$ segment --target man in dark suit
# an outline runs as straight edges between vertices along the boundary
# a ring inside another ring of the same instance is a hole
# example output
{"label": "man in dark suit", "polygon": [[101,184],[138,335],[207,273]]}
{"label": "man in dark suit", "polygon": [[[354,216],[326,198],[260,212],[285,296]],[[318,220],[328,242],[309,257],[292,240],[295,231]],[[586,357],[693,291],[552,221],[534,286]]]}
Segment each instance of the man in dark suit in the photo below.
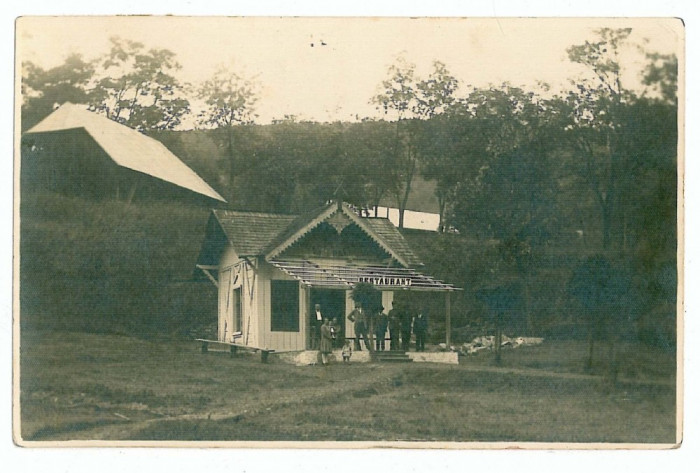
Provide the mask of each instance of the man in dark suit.
{"label": "man in dark suit", "polygon": [[368,335],[367,317],[362,306],[360,305],[355,308],[347,317],[354,324],[355,338],[355,351],[361,351],[362,349],[360,345],[360,337],[363,337],[365,348],[369,351],[371,351]]}
{"label": "man in dark suit", "polygon": [[401,326],[400,315],[396,304],[392,302],[392,308],[389,312],[388,318],[388,322],[390,337],[390,351],[400,350],[399,342]]}
{"label": "man in dark suit", "polygon": [[388,324],[388,316],[384,313],[384,309],[385,308],[381,307],[376,317],[374,326],[376,339],[376,351],[385,351],[385,342],[386,332]]}
{"label": "man in dark suit", "polygon": [[323,318],[320,304],[315,304],[314,309],[310,315],[311,336],[311,349],[318,349],[319,346],[321,333],[320,330],[323,323]]}
{"label": "man in dark suit", "polygon": [[401,329],[401,343],[403,351],[409,351],[410,345],[411,336],[412,328],[411,326],[412,320],[410,313],[405,306],[401,306],[399,315],[400,319]]}
{"label": "man in dark suit", "polygon": [[413,322],[413,331],[416,337],[416,351],[425,351],[425,341],[427,333],[428,328],[428,324],[427,319],[421,311],[416,317]]}

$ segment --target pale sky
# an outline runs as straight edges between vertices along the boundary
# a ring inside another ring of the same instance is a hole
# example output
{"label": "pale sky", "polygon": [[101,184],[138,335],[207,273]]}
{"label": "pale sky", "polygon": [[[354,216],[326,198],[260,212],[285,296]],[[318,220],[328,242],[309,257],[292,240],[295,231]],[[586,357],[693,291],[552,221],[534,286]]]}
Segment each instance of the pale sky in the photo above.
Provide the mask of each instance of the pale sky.
{"label": "pale sky", "polygon": [[[29,60],[46,69],[58,65],[71,53],[81,53],[87,60],[108,52],[111,35],[141,42],[149,48],[164,48],[173,51],[183,68],[177,75],[181,80],[197,83],[206,79],[223,63],[247,77],[256,77],[261,89],[257,111],[261,124],[288,114],[315,121],[348,120],[355,116],[381,116],[369,102],[387,73],[387,69],[399,54],[416,65],[419,76],[428,75],[433,60],[441,60],[463,85],[484,86],[505,82],[531,87],[540,79],[558,90],[584,70],[568,61],[566,47],[596,38],[592,30],[605,26],[633,28],[632,41],[639,44],[649,39],[648,49],[665,53],[680,51],[682,30],[679,21],[664,19],[551,19],[321,18],[125,17],[24,17],[17,22],[17,60]],[[627,87],[635,87],[642,56],[634,51],[625,57],[625,64],[634,72],[625,77]]]}

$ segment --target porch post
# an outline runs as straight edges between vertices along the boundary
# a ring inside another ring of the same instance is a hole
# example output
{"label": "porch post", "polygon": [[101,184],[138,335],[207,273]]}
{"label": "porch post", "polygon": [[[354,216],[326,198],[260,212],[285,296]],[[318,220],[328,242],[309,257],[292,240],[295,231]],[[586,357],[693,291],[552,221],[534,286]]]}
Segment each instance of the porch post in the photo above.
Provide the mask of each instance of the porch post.
{"label": "porch post", "polygon": [[304,299],[302,319],[305,333],[304,340],[304,349],[307,350],[312,347],[312,343],[311,322],[310,318],[311,310],[311,287],[307,285],[303,285],[303,289]]}
{"label": "porch post", "polygon": [[445,301],[446,313],[445,323],[446,329],[446,345],[449,350],[451,342],[451,291],[446,291],[446,303]]}

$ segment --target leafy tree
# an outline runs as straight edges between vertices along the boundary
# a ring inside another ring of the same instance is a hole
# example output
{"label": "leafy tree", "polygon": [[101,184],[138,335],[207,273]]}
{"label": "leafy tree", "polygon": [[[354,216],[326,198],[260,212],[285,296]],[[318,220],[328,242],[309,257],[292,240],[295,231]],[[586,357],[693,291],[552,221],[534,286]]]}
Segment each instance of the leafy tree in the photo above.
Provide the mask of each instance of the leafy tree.
{"label": "leafy tree", "polygon": [[644,71],[643,79],[643,83],[659,93],[663,101],[669,104],[677,105],[678,60],[675,54],[671,54],[647,53],[647,58],[649,62]]}
{"label": "leafy tree", "polygon": [[111,50],[102,60],[98,78],[91,92],[91,106],[111,119],[141,131],[173,129],[179,125],[184,117],[190,112],[190,105],[185,95],[185,88],[172,74],[181,68],[175,59],[175,53],[165,49],[153,49],[146,51],[144,45],[140,43],[115,37],[109,39],[112,44]]}
{"label": "leafy tree", "polygon": [[455,94],[459,86],[459,81],[450,73],[445,64],[439,61],[433,61],[433,70],[427,78],[416,83],[416,93],[414,109],[415,115],[423,119],[428,119],[446,112],[456,101]]}
{"label": "leafy tree", "polygon": [[391,65],[388,70],[389,78],[381,83],[382,92],[371,100],[387,114],[392,111],[396,116],[395,127],[395,134],[392,157],[397,166],[400,186],[395,189],[395,195],[399,212],[399,229],[404,227],[404,214],[414,175],[417,171],[418,159],[415,141],[415,123],[410,121],[413,110],[417,107],[415,71],[415,65],[400,57],[395,64]]}
{"label": "leafy tree", "polygon": [[304,150],[298,146],[298,134],[289,133],[294,124],[279,124],[268,127],[257,127],[253,125],[237,125],[236,130],[237,140],[234,144],[236,152],[246,159],[238,161],[237,180],[246,184],[240,188],[230,187],[231,195],[236,195],[235,206],[243,209],[257,211],[291,213],[296,211],[295,204],[299,204],[294,198],[300,178],[299,156]]}
{"label": "leafy tree", "polygon": [[358,123],[351,124],[343,131],[341,147],[342,155],[333,164],[349,168],[348,173],[351,177],[353,185],[348,188],[353,195],[346,194],[346,200],[363,208],[372,208],[376,211],[381,200],[387,195],[396,195],[400,187],[398,168],[393,160],[392,148],[394,143],[394,133],[390,124],[383,121],[365,121]]}
{"label": "leafy tree", "polygon": [[[257,99],[257,86],[254,82],[239,75],[225,68],[219,68],[214,75],[201,86],[198,92],[199,98],[204,100],[206,108],[199,115],[200,124],[205,127],[216,129],[219,133],[221,146],[225,148],[228,162],[229,186],[233,193],[236,171],[236,158],[234,140],[235,128],[239,125],[251,124],[255,118],[254,109]],[[233,202],[235,196],[231,193],[229,202]]]}
{"label": "leafy tree", "polygon": [[[603,249],[627,252],[634,246],[630,240],[635,237],[644,239],[650,234],[640,226],[640,218],[644,213],[646,204],[675,220],[675,204],[668,205],[675,200],[677,124],[676,114],[677,60],[674,55],[647,54],[648,63],[642,81],[650,88],[641,98],[622,86],[619,55],[631,33],[630,29],[602,29],[597,31],[598,40],[571,47],[568,51],[571,60],[587,66],[593,77],[576,83],[577,91],[569,94],[564,100],[568,117],[564,136],[572,146],[576,158],[569,168],[584,181],[595,198],[600,214]],[[660,98],[649,98],[647,92],[656,89]],[[670,219],[664,217],[664,224],[676,228]],[[658,194],[665,194],[662,204]]]}
{"label": "leafy tree", "polygon": [[294,199],[301,210],[318,207],[332,199],[339,199],[359,205],[363,200],[363,180],[364,170],[354,156],[351,157],[351,144],[346,141],[347,126],[341,123],[315,124],[306,122],[296,124],[290,123],[286,126],[282,124],[277,125],[276,134],[279,138],[280,153],[295,167],[298,178]]}
{"label": "leafy tree", "polygon": [[501,263],[513,277],[523,278],[524,306],[528,329],[532,333],[534,325],[531,317],[530,278],[537,265],[535,255],[549,241],[557,223],[553,204],[556,187],[546,156],[541,156],[526,148],[522,148],[491,161],[473,183],[459,187],[459,197],[455,205],[454,225],[462,232],[479,235],[484,239],[496,240]]}
{"label": "leafy tree", "polygon": [[395,117],[395,137],[392,158],[397,167],[400,185],[394,188],[399,214],[399,228],[403,228],[405,211],[414,177],[419,170],[420,164],[420,143],[423,121],[443,112],[454,102],[454,94],[458,86],[458,81],[449,72],[444,64],[438,61],[433,62],[433,71],[427,79],[422,80],[415,76],[415,65],[408,62],[403,58],[399,57],[396,64],[391,65],[388,71],[389,78],[381,83],[381,92],[371,99],[386,114],[392,113]]}
{"label": "leafy tree", "polygon": [[422,175],[426,178],[436,182],[435,194],[438,201],[439,223],[438,230],[443,233],[448,227],[448,213],[457,198],[457,190],[461,182],[476,174],[482,162],[483,155],[479,147],[480,137],[476,132],[475,121],[467,109],[461,104],[453,107],[446,113],[432,118],[426,122],[423,137],[421,141],[421,152],[423,159]]}
{"label": "leafy tree", "polygon": [[492,315],[495,328],[494,344],[495,362],[501,364],[501,349],[503,332],[507,322],[517,316],[517,310],[520,303],[519,299],[520,289],[516,283],[507,281],[502,284],[494,287],[487,287],[477,291],[477,297],[486,304]]}
{"label": "leafy tree", "polygon": [[611,377],[614,382],[617,373],[616,356],[616,343],[623,328],[633,320],[638,311],[637,303],[640,299],[634,288],[633,279],[628,265],[623,261],[614,263],[602,255],[595,255],[583,259],[574,271],[568,285],[568,292],[580,303],[584,310],[584,317],[589,329],[589,352],[586,364],[587,369],[592,369],[595,339],[607,340],[610,344],[609,368]]}
{"label": "leafy tree", "polygon": [[455,171],[459,177],[454,185],[451,223],[459,232],[495,242],[504,274],[523,279],[524,308],[529,332],[534,330],[531,308],[530,280],[536,268],[535,256],[550,240],[558,224],[555,203],[558,184],[555,178],[550,135],[554,126],[549,116],[551,107],[534,93],[504,84],[500,87],[474,90],[463,104],[462,120],[470,134],[456,138],[464,143],[452,149],[459,150],[455,161],[462,161],[462,172]]}
{"label": "leafy tree", "polygon": [[567,128],[570,132],[578,157],[581,161],[580,172],[594,194],[601,212],[603,249],[622,247],[625,215],[620,212],[620,204],[628,187],[630,174],[628,168],[630,161],[622,142],[622,130],[620,123],[622,108],[630,99],[630,94],[622,87],[621,76],[620,51],[631,32],[631,28],[619,29],[604,28],[597,31],[598,40],[570,47],[567,51],[571,61],[584,65],[592,72],[592,78],[579,81],[576,85],[578,92],[571,92],[566,99],[570,107],[570,121]]}
{"label": "leafy tree", "polygon": [[83,103],[88,102],[88,86],[95,72],[94,64],[84,60],[80,54],[72,54],[66,58],[64,63],[51,69],[45,70],[31,62],[22,63],[22,131],[26,131],[52,112],[57,106],[66,102]]}

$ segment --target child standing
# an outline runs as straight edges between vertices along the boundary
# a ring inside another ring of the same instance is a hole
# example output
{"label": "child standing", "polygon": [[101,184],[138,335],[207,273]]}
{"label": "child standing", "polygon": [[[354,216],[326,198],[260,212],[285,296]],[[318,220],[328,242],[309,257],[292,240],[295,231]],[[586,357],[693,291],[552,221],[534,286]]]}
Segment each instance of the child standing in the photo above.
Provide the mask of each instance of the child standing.
{"label": "child standing", "polygon": [[343,347],[342,352],[343,363],[344,362],[349,362],[352,354],[352,348],[351,344],[349,340],[346,340]]}

